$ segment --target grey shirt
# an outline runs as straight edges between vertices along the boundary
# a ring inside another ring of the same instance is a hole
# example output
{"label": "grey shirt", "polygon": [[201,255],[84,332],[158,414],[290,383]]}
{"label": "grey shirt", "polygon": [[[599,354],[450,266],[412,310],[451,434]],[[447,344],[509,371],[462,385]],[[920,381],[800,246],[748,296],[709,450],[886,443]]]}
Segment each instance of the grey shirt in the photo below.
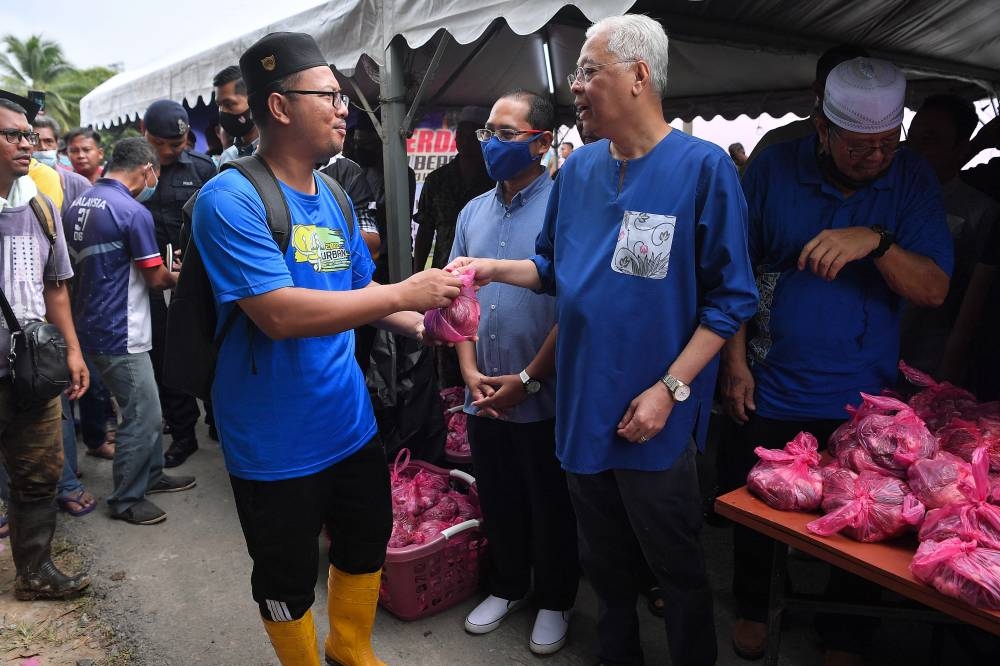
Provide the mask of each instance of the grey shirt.
{"label": "grey shirt", "polygon": [[[0,213],[0,286],[19,322],[23,323],[45,319],[44,281],[68,280],[73,275],[59,213],[51,201],[45,199],[54,216],[57,237],[54,248],[42,230],[42,226],[29,205],[4,208]],[[10,333],[5,319],[0,316],[0,377],[9,374]]]}

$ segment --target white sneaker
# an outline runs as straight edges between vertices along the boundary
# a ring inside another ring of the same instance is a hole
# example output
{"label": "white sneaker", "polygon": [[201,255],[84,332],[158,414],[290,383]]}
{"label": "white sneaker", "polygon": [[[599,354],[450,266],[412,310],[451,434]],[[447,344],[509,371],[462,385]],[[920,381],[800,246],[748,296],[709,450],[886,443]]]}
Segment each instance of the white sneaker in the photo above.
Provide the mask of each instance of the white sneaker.
{"label": "white sneaker", "polygon": [[536,617],[531,636],[529,647],[533,653],[541,655],[553,654],[562,648],[567,641],[569,622],[572,610],[558,611],[540,609]]}
{"label": "white sneaker", "polygon": [[490,595],[471,611],[467,617],[464,625],[467,632],[474,634],[486,634],[496,629],[507,616],[522,607],[524,603],[523,599],[513,601]]}

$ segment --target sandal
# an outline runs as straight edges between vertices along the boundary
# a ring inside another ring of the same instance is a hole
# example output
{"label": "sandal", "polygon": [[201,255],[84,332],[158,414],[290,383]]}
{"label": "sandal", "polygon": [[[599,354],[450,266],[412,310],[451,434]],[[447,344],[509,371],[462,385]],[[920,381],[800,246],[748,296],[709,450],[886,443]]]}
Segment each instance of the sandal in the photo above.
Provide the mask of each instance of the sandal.
{"label": "sandal", "polygon": [[86,455],[108,460],[113,460],[115,455],[115,442],[112,440],[107,440],[98,447],[86,449]]}
{"label": "sandal", "polygon": [[5,511],[0,517],[0,539],[8,537],[10,532],[10,527],[8,523],[8,517]]}
{"label": "sandal", "polygon": [[75,517],[79,517],[87,514],[93,511],[97,505],[97,499],[82,487],[78,492],[56,498],[56,502],[61,510]]}

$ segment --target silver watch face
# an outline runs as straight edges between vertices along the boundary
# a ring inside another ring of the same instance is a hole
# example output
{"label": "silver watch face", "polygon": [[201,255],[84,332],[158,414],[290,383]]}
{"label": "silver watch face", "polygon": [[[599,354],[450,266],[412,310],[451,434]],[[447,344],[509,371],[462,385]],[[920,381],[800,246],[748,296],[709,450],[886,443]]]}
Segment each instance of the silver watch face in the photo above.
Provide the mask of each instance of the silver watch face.
{"label": "silver watch face", "polygon": [[536,393],[541,390],[541,385],[539,381],[534,379],[531,379],[524,384],[525,389],[528,394],[532,394]]}
{"label": "silver watch face", "polygon": [[679,402],[682,402],[688,399],[690,396],[691,391],[689,386],[681,384],[673,391],[674,399]]}

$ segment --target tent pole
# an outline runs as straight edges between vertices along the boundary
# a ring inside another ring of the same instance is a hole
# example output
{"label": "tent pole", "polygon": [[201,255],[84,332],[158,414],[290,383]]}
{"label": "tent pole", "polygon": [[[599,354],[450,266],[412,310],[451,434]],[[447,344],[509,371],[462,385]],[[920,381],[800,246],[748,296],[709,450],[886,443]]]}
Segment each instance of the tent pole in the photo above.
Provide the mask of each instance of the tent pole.
{"label": "tent pole", "polygon": [[398,282],[410,276],[412,272],[411,245],[411,212],[409,202],[408,167],[404,136],[401,130],[406,109],[403,51],[404,45],[402,38],[397,36],[389,44],[386,50],[385,64],[380,73],[380,87],[382,118],[384,133],[383,153],[385,169],[385,195],[387,222],[390,282]]}

